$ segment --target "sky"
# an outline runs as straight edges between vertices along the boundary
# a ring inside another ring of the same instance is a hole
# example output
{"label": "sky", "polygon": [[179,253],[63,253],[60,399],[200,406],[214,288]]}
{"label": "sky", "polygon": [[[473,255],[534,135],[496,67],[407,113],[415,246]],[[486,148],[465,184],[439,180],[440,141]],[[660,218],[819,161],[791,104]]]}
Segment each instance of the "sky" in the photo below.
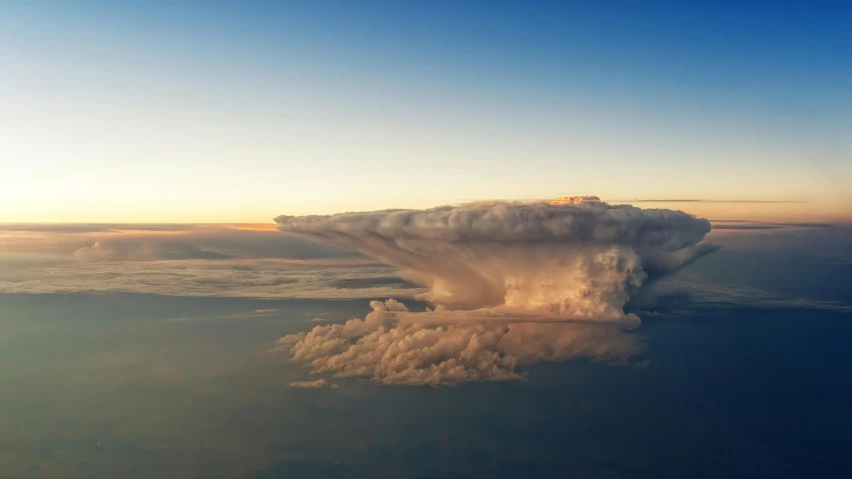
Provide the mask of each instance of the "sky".
{"label": "sky", "polygon": [[714,6],[639,2],[47,2],[3,2],[0,29],[0,222],[267,222],[281,214],[305,215],[394,207],[419,208],[484,199],[547,199],[568,195],[594,194],[609,202],[632,202],[647,207],[677,208],[706,218],[778,221],[852,221],[852,63],[852,7],[842,2],[714,2]]}

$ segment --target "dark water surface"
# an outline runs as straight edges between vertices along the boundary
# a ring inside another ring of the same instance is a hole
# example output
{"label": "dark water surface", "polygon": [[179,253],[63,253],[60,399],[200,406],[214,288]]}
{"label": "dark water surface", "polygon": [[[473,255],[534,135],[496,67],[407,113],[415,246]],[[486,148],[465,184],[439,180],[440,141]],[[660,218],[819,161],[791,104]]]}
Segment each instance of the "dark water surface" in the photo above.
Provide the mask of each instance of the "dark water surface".
{"label": "dark water surface", "polygon": [[115,477],[402,478],[765,477],[849,477],[848,432],[852,427],[852,359],[848,353],[852,327],[849,315],[805,310],[694,310],[687,314],[646,317],[638,333],[647,339],[646,364],[619,366],[583,361],[530,367],[527,381],[470,384],[441,388],[376,385],[358,380],[335,381],[340,388],[300,389],[288,385],[307,378],[305,370],[282,353],[267,352],[279,336],[309,328],[317,314],[335,321],[365,314],[368,301],[256,300],[209,298],[176,298],[146,295],[0,295],[0,477]]}

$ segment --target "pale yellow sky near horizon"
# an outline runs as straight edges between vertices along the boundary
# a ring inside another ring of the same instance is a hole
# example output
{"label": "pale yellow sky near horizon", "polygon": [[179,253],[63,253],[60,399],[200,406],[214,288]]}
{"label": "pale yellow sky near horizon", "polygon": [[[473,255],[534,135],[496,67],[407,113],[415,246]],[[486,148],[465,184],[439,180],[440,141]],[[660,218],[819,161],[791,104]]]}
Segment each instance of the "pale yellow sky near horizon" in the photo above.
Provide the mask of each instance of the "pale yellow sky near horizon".
{"label": "pale yellow sky near horizon", "polygon": [[[465,203],[474,200],[466,199],[459,201],[431,204],[424,202],[403,201],[383,205],[377,202],[373,207],[368,203],[362,208],[335,202],[312,208],[306,205],[290,209],[283,207],[276,210],[267,208],[265,213],[242,211],[197,211],[193,213],[191,209],[163,210],[153,210],[145,213],[139,212],[126,217],[102,212],[81,212],[77,214],[54,214],[48,207],[34,214],[0,216],[0,224],[100,223],[107,224],[138,223],[232,224],[274,224],[273,218],[282,214],[296,215],[315,214],[323,215],[352,211],[369,211],[392,208],[424,209],[441,205]],[[819,222],[852,223],[852,210],[844,204],[802,201],[792,202],[712,201],[693,199],[688,201],[662,200],[620,201],[601,198],[611,204],[630,204],[642,208],[654,208],[678,210],[711,220],[738,220],[776,222]]]}

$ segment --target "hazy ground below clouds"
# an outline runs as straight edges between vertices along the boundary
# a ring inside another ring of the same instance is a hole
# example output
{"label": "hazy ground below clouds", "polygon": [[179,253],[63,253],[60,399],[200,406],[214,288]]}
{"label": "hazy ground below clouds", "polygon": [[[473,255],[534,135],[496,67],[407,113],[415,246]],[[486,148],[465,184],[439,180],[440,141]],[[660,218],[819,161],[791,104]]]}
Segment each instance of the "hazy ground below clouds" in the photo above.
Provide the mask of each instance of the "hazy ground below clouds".
{"label": "hazy ground below clouds", "polygon": [[[366,315],[370,300],[418,292],[387,268],[348,256],[300,261],[285,258],[169,259],[48,260],[30,255],[2,263],[0,303],[0,478],[233,478],[301,478],[622,477],[626,478],[739,477],[843,477],[852,473],[846,454],[852,362],[848,354],[852,269],[847,241],[797,233],[786,236],[733,230],[732,236],[718,235],[727,246],[660,285],[655,294],[627,304],[644,319],[634,334],[644,339],[646,351],[627,366],[582,360],[532,365],[523,369],[524,380],[464,384],[441,388],[382,385],[362,379],[327,378],[322,387],[307,388],[290,385],[318,379],[283,351],[270,351],[281,336]],[[420,311],[426,305],[405,299],[410,308]]]}
{"label": "hazy ground below clouds", "polygon": [[467,384],[453,388],[386,386],[355,380],[334,380],[340,388],[294,388],[289,383],[306,378],[303,368],[267,351],[276,337],[308,327],[318,310],[333,320],[366,312],[364,301],[258,300],[206,298],[173,298],[150,295],[4,295],[0,301],[2,340],[0,348],[0,477],[329,477],[563,477],[568,470],[572,477],[839,477],[850,471],[845,455],[845,434],[852,425],[847,411],[852,363],[845,351],[852,325],[844,313],[746,309],[694,311],[676,318],[647,317],[641,331],[649,342],[649,363],[639,368],[581,361],[532,367],[525,382]]}

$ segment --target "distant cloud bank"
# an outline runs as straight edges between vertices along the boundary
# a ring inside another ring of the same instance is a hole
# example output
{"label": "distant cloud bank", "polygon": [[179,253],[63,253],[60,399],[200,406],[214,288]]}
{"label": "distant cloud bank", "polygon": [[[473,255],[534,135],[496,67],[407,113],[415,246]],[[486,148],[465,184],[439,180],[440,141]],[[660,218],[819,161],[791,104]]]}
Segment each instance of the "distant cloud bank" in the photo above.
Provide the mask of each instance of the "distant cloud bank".
{"label": "distant cloud bank", "polygon": [[644,199],[620,200],[620,202],[631,203],[732,203],[755,204],[794,204],[807,203],[807,201],[799,200],[754,200],[744,199],[722,200],[715,200],[690,198],[688,199]]}
{"label": "distant cloud bank", "polygon": [[278,234],[272,224],[67,224],[0,224],[0,258],[47,262],[66,261],[98,262],[105,261],[136,261],[281,258],[328,258],[353,257],[352,253],[298,239],[285,239]]}
{"label": "distant cloud bank", "polygon": [[[719,268],[735,274],[740,270],[727,259],[731,253],[762,253],[747,268],[759,277],[767,262],[786,261],[793,252],[835,265],[835,273],[849,263],[851,228],[841,224],[719,220],[711,222],[677,211],[609,205],[594,197],[567,197],[552,201],[514,203],[490,201],[422,210],[398,210],[305,217],[281,216],[275,224],[245,225],[0,225],[0,294],[92,294],[137,293],[177,296],[252,298],[362,299],[371,302],[372,313],[339,325],[342,316],[313,312],[303,320],[307,331],[285,337],[275,346],[308,365],[308,370],[327,380],[333,376],[366,378],[380,383],[450,385],[470,381],[520,379],[526,366],[541,361],[586,358],[616,363],[642,363],[643,342],[635,330],[641,320],[623,309],[666,313],[665,304],[684,310],[707,308],[802,308],[841,312],[852,311],[843,298],[816,300],[706,281],[732,281]],[[238,315],[220,314],[172,318],[176,322],[216,318],[224,320],[257,320],[272,313],[251,310]],[[683,272],[685,266],[717,249],[707,238],[727,249],[714,260]],[[415,299],[429,303],[433,309],[419,310]],[[717,271],[706,278],[700,270]]]}
{"label": "distant cloud bank", "polygon": [[183,296],[241,297],[275,299],[284,298],[339,299],[373,298],[390,296],[408,298],[421,291],[401,278],[391,281],[394,270],[387,266],[360,259],[267,259],[135,261],[109,261],[36,264],[23,268],[12,267],[0,269],[0,293],[48,294],[53,293],[136,293]]}

